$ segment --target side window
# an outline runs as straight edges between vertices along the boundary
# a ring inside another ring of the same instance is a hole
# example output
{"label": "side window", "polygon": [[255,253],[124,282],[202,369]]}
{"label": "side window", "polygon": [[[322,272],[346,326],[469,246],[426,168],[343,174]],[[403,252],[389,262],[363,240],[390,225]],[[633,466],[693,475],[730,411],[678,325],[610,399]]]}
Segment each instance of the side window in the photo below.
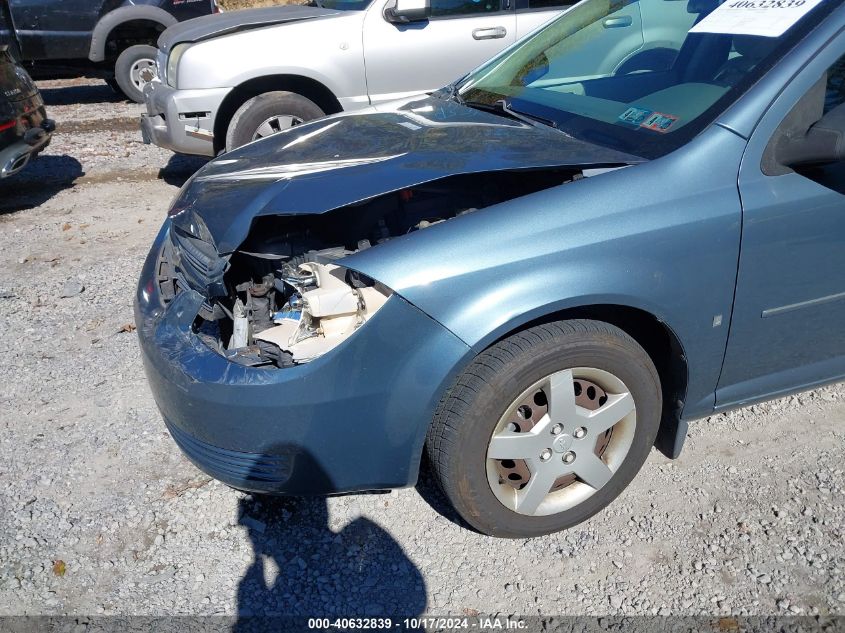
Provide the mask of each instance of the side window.
{"label": "side window", "polygon": [[762,167],[763,173],[770,176],[783,175],[793,171],[845,196],[845,149],[840,141],[845,134],[845,54],[829,67],[814,85],[798,102],[784,119],[770,141],[763,156]]}
{"label": "side window", "polygon": [[441,17],[455,17],[496,13],[502,10],[502,0],[431,0],[430,7],[430,16],[434,18]]}
{"label": "side window", "polygon": [[828,71],[824,110],[825,114],[836,107],[845,103],[845,56],[842,56]]}
{"label": "side window", "polygon": [[577,0],[528,0],[528,9],[555,9],[564,8],[572,5]]}

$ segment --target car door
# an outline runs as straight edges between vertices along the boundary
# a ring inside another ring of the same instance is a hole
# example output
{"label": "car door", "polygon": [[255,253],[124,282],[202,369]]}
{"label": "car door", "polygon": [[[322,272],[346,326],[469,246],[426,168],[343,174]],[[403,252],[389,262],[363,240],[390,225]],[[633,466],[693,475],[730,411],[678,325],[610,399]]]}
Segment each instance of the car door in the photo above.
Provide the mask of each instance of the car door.
{"label": "car door", "polygon": [[54,0],[8,0],[19,41],[22,57],[27,60],[50,59],[65,59],[88,58],[91,34],[99,16],[104,0],[62,0],[58,3]]}
{"label": "car door", "polygon": [[364,22],[363,41],[368,91],[371,103],[377,103],[443,87],[494,56],[515,41],[515,15],[505,0],[431,0],[431,16],[428,20],[406,24],[392,24],[383,17],[384,2],[379,2],[369,10]]}
{"label": "car door", "polygon": [[[794,171],[776,163],[774,151],[779,140],[795,133],[796,119],[815,122],[823,105],[826,112],[845,101],[845,34],[840,34],[794,79],[769,110],[752,135],[740,170],[739,187],[743,204],[743,228],[735,303],[725,361],[717,392],[717,407],[722,408],[822,383],[845,376],[845,163],[830,164],[818,169]],[[814,113],[809,121],[802,113]]]}
{"label": "car door", "polygon": [[516,39],[520,39],[555,17],[574,4],[576,0],[516,0]]}

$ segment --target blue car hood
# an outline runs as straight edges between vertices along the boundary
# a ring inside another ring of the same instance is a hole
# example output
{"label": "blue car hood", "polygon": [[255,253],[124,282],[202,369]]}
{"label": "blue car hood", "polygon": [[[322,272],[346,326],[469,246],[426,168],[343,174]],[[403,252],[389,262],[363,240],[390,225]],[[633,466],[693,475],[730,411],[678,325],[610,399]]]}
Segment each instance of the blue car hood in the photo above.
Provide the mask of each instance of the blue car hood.
{"label": "blue car hood", "polygon": [[186,184],[170,211],[175,224],[203,239],[212,241],[220,254],[231,253],[245,240],[254,217],[270,215],[297,215],[320,214],[395,191],[454,175],[551,167],[599,167],[643,162],[640,158],[577,140],[547,126],[534,125],[466,107],[435,96],[409,100],[385,111],[342,115],[323,119],[250,144],[210,162]]}

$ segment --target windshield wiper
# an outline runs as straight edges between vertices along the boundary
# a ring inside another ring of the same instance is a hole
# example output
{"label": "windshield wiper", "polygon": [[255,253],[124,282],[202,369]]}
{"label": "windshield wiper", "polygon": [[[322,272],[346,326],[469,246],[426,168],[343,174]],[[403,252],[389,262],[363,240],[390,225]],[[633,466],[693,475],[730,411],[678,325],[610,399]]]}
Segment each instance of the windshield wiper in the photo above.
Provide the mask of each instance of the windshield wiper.
{"label": "windshield wiper", "polygon": [[506,100],[503,99],[495,103],[500,104],[501,109],[515,118],[527,123],[540,123],[558,130],[558,124],[553,120],[515,110],[512,107]]}
{"label": "windshield wiper", "polygon": [[492,104],[476,101],[466,101],[456,93],[452,95],[456,102],[471,108],[489,112],[496,114],[503,114],[511,118],[535,127],[539,124],[558,130],[557,123],[548,119],[514,110],[506,100],[502,99],[497,101]]}

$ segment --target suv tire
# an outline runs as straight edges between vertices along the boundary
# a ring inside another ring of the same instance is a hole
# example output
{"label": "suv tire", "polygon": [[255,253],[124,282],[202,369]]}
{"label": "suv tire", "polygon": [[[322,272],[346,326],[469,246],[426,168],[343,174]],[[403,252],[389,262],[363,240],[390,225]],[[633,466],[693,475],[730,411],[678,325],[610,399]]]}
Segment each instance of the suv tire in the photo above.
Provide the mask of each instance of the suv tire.
{"label": "suv tire", "polygon": [[325,112],[316,104],[302,95],[285,91],[273,91],[256,96],[244,103],[235,113],[229,125],[226,137],[226,150],[230,151],[253,141],[273,134],[293,126],[325,116]]}
{"label": "suv tire", "polygon": [[144,103],[143,85],[147,82],[140,78],[140,73],[146,68],[154,68],[158,49],[149,45],[135,45],[127,48],[118,57],[115,66],[115,82],[125,96],[136,103]]}

